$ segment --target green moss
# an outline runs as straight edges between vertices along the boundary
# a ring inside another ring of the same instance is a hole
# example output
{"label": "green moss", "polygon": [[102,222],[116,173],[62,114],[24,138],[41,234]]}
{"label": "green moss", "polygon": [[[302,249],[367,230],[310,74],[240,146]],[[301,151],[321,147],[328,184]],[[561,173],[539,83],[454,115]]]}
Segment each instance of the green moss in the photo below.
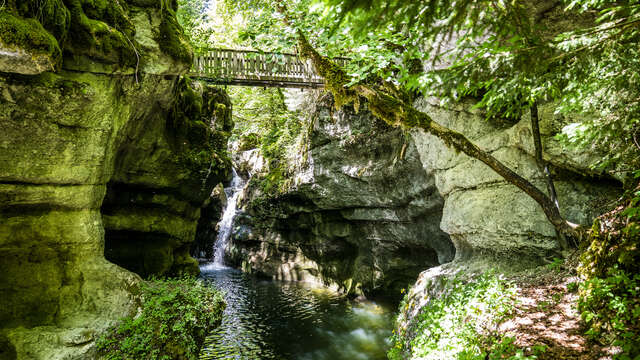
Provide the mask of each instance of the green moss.
{"label": "green moss", "polygon": [[71,16],[71,23],[69,39],[65,46],[65,50],[76,56],[85,56],[105,62],[116,64],[126,67],[134,67],[137,61],[134,38],[135,32],[135,27],[128,17],[126,10],[122,5],[125,1],[119,2],[108,0],[66,0]]}
{"label": "green moss", "polygon": [[35,19],[41,23],[43,27],[53,35],[57,40],[60,45],[64,43],[68,33],[70,22],[70,15],[62,0],[22,0],[17,2],[16,7],[17,13],[22,17]]}
{"label": "green moss", "polygon": [[260,144],[261,143],[259,134],[254,133],[248,133],[250,134],[245,134],[241,136],[239,145],[238,150],[240,152],[249,150],[257,148]]}
{"label": "green moss", "polygon": [[354,91],[346,86],[350,81],[346,73],[337,65],[329,59],[320,55],[309,43],[309,42],[299,29],[298,34],[298,48],[302,57],[307,59],[311,59],[316,68],[317,72],[325,78],[325,86],[333,95],[336,109],[340,108],[344,105],[354,102],[354,107],[357,113],[359,106],[359,97]]}
{"label": "green moss", "polygon": [[196,91],[197,86],[187,77],[182,77],[176,88],[175,101],[167,122],[168,132],[172,134],[176,165],[191,174],[188,178],[200,179],[214,185],[226,179],[231,167],[230,159],[226,149],[227,140],[229,136],[228,132],[215,130],[211,124],[212,118],[219,122],[231,117],[230,111],[231,107],[229,98],[224,96],[218,89],[206,87],[202,92]]}
{"label": "green moss", "polygon": [[132,67],[136,65],[135,42],[135,27],[127,16],[126,1],[97,0],[25,0],[8,3],[8,7],[0,13],[0,34],[3,42],[29,49],[36,49],[47,54],[51,54],[56,63],[60,63],[62,53],[61,49],[73,56],[85,56],[101,62],[115,64],[125,67]]}
{"label": "green moss", "polygon": [[177,20],[175,12],[173,9],[163,9],[162,14],[162,18],[159,30],[156,39],[162,51],[176,60],[186,64],[192,64],[193,60],[193,49],[185,37],[182,29]]}
{"label": "green moss", "polygon": [[49,55],[54,64],[60,64],[62,52],[60,44],[64,43],[69,29],[70,15],[62,0],[22,0],[17,2],[11,0],[0,9],[0,41],[6,45],[13,46],[38,53]]}
{"label": "green moss", "polygon": [[61,59],[61,50],[54,36],[47,32],[39,22],[34,19],[25,19],[11,14],[7,11],[0,11],[0,41],[6,45],[13,45],[17,47],[49,55],[55,63],[59,63]]}

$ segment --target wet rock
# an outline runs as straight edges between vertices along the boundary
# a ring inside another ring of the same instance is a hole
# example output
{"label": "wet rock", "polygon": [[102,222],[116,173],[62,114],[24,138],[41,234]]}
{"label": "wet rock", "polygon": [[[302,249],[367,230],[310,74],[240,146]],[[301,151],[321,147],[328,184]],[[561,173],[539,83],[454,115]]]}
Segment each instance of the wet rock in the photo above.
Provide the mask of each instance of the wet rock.
{"label": "wet rock", "polygon": [[213,191],[210,198],[201,210],[201,215],[198,223],[194,242],[191,247],[191,255],[196,258],[205,259],[212,259],[214,255],[214,245],[217,238],[218,230],[217,225],[221,218],[223,210],[226,206],[227,200],[222,184],[219,184]]}

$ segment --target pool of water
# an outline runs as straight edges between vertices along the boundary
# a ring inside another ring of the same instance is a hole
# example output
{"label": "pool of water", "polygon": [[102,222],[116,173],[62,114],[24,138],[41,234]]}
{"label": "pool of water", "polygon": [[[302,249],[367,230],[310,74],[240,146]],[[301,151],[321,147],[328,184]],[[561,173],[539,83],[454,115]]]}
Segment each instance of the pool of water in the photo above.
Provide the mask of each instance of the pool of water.
{"label": "pool of water", "polygon": [[222,324],[209,335],[201,353],[200,359],[302,360],[386,360],[386,352],[390,345],[388,341],[393,325],[393,316],[389,308],[372,302],[356,302],[347,300],[329,291],[297,283],[266,281],[244,274],[237,270],[213,265],[203,265],[201,269],[203,278],[225,292],[227,304]]}

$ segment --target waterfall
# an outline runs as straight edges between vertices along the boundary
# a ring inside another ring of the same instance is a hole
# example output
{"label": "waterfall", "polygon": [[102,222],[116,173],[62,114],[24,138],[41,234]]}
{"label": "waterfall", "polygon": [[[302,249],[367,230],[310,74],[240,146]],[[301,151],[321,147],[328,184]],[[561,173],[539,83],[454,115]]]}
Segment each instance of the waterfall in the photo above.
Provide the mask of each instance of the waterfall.
{"label": "waterfall", "polygon": [[223,214],[222,218],[218,224],[218,232],[216,240],[214,244],[214,264],[219,265],[223,265],[225,248],[231,236],[233,225],[233,221],[236,215],[237,209],[237,201],[240,194],[241,194],[245,184],[245,181],[239,176],[234,168],[232,168],[232,180],[229,187],[224,189],[227,200],[227,204]]}

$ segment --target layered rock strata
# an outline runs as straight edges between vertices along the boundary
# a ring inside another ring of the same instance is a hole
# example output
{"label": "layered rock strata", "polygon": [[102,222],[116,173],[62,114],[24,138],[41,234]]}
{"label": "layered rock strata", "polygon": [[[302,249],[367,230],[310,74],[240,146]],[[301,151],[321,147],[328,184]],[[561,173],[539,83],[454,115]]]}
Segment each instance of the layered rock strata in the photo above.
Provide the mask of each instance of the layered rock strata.
{"label": "layered rock strata", "polygon": [[168,8],[150,1],[47,0],[7,1],[0,9],[0,255],[0,359],[85,359],[93,357],[95,337],[115,320],[136,312],[139,276],[118,266],[113,261],[143,275],[198,271],[188,252],[189,243],[193,240],[200,208],[216,183],[228,176],[229,162],[225,158],[226,138],[231,125],[229,101],[225,93],[177,78],[191,66],[191,51],[175,18],[175,2]]}

